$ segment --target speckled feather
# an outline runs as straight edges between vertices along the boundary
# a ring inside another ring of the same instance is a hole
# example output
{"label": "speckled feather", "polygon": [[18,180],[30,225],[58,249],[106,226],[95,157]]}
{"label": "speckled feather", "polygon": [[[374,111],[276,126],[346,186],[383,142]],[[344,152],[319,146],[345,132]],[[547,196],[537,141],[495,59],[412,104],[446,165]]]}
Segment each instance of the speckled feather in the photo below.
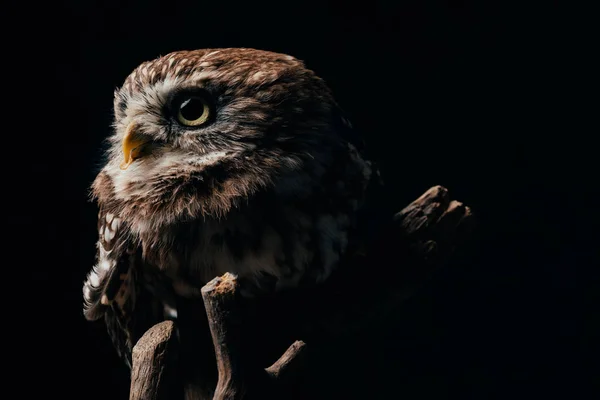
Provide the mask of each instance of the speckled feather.
{"label": "speckled feather", "polygon": [[[378,176],[364,154],[361,140],[352,129],[325,83],[299,61],[291,56],[252,49],[208,49],[176,52],[140,65],[115,93],[115,122],[106,164],[92,184],[92,194],[100,205],[98,259],[84,286],[84,315],[91,320],[104,315],[117,348],[126,356],[144,328],[161,319],[177,317],[177,297],[196,298],[202,285],[215,276],[231,271],[239,276],[245,293],[258,295],[263,291],[290,289],[307,282],[320,283],[337,267],[341,256],[360,247],[362,236],[357,228],[359,215],[365,208],[365,198],[371,186],[378,184]],[[174,120],[170,102],[175,94],[190,89],[202,91],[210,96],[214,113],[211,123],[192,129],[180,126]],[[122,159],[121,144],[127,128],[132,124],[153,141],[151,152],[123,171],[118,167]]]}

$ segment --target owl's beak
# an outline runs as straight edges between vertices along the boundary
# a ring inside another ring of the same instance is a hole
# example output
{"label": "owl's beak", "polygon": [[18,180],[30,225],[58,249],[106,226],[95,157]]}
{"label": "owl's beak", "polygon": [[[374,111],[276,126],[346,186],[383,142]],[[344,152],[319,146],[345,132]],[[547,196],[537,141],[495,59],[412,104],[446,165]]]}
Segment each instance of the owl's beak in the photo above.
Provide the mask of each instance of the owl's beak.
{"label": "owl's beak", "polygon": [[151,139],[136,132],[137,125],[133,122],[128,125],[122,144],[122,148],[124,159],[120,165],[121,170],[126,170],[131,164],[135,160],[139,158],[144,154],[144,150],[148,143],[150,143]]}

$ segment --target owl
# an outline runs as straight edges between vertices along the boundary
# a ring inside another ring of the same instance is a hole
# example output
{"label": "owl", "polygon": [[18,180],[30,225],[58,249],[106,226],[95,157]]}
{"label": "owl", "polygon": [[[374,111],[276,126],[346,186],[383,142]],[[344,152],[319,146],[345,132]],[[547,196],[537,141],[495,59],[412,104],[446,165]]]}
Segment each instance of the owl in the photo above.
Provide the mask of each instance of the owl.
{"label": "owl", "polygon": [[139,65],[114,93],[114,121],[112,133],[107,140],[106,161],[91,185],[91,197],[99,206],[96,262],[83,284],[84,316],[89,320],[104,319],[119,355],[131,366],[131,348],[148,327],[162,320],[181,318],[180,302],[200,297],[200,288],[214,277],[230,272],[238,277],[244,297],[293,290],[304,285],[319,285],[338,269],[344,256],[360,249],[366,234],[361,228],[371,188],[379,184],[378,173],[365,154],[363,141],[350,125],[325,82],[299,60],[289,55],[247,48],[224,48],[174,52]]}

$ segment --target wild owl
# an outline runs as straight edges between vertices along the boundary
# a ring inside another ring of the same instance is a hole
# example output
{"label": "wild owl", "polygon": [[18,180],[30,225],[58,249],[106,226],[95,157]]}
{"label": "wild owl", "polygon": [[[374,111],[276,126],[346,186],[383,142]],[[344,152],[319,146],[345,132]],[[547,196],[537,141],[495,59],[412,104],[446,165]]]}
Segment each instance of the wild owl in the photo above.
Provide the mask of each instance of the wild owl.
{"label": "wild owl", "polygon": [[85,318],[95,320],[104,317],[117,350],[129,364],[132,346],[150,325],[166,318],[177,318],[179,300],[199,297],[201,287],[213,278],[228,272],[238,275],[245,295],[258,296],[264,291],[290,290],[305,283],[321,283],[335,270],[343,256],[359,248],[365,236],[359,226],[367,195],[377,178],[372,165],[364,155],[362,142],[346,119],[327,85],[299,60],[287,55],[253,49],[229,48],[174,52],[138,66],[114,94],[114,130],[108,141],[106,162],[92,184],[91,193],[99,205],[97,259],[83,286]]}

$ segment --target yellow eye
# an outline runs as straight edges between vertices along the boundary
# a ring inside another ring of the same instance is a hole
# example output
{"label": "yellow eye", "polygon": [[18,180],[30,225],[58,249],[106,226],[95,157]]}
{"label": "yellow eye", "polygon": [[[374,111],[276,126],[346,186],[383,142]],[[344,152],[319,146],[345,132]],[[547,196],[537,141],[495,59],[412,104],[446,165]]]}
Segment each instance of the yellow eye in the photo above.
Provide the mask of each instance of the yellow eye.
{"label": "yellow eye", "polygon": [[177,118],[180,123],[186,126],[199,126],[207,122],[210,116],[211,112],[210,106],[206,100],[201,97],[194,96],[183,101],[180,105],[177,112]]}

